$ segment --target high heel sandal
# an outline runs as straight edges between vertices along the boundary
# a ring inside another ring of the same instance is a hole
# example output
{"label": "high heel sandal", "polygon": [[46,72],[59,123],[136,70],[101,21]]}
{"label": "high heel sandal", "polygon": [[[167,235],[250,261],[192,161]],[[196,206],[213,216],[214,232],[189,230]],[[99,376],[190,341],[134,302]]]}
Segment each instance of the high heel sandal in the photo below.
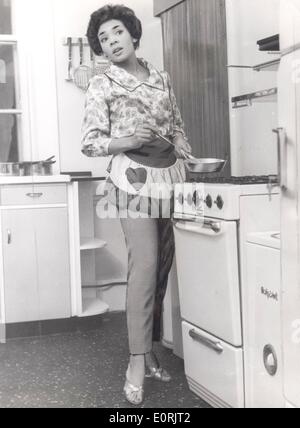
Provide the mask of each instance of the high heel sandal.
{"label": "high heel sandal", "polygon": [[147,363],[147,359],[145,359],[146,368],[146,372],[145,377],[148,378],[152,378],[159,381],[164,382],[170,382],[172,379],[170,375],[166,370],[161,367],[157,358],[153,351],[151,351],[151,357],[154,361],[155,362],[155,366],[149,366]]}
{"label": "high heel sandal", "polygon": [[124,389],[125,396],[128,402],[133,405],[140,405],[143,403],[144,399],[144,385],[142,385],[138,387],[130,383],[129,379],[128,381],[128,376],[129,366],[126,373],[126,380],[125,384]]}

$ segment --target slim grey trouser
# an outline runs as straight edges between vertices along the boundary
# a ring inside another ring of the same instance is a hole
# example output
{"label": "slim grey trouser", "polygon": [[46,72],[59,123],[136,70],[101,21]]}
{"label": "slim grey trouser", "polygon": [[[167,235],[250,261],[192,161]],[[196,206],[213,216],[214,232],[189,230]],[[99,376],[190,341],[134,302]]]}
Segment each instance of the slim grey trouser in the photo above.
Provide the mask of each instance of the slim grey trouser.
{"label": "slim grey trouser", "polygon": [[121,218],[120,220],[124,234],[128,252],[128,282],[126,303],[129,346],[130,354],[144,354],[151,351],[153,341],[160,341],[161,337],[161,324],[162,306],[167,287],[169,273],[171,269],[174,255],[174,234],[171,220],[160,218],[154,219],[150,218],[142,219]]}

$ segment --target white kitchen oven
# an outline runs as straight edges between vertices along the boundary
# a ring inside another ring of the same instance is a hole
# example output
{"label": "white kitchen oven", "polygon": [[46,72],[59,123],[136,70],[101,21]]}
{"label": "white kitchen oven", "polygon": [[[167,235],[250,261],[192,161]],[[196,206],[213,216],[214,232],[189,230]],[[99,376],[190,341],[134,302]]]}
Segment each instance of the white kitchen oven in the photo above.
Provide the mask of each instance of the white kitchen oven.
{"label": "white kitchen oven", "polygon": [[176,185],[175,198],[174,228],[176,247],[176,257],[182,322],[185,371],[191,390],[213,406],[238,408],[245,407],[245,397],[246,391],[244,371],[244,352],[243,339],[247,321],[243,313],[247,277],[246,272],[246,243],[248,233],[262,232],[279,229],[280,221],[280,206],[279,189],[269,184],[274,182],[274,177],[263,176],[257,177],[207,178],[189,177],[189,182]]}

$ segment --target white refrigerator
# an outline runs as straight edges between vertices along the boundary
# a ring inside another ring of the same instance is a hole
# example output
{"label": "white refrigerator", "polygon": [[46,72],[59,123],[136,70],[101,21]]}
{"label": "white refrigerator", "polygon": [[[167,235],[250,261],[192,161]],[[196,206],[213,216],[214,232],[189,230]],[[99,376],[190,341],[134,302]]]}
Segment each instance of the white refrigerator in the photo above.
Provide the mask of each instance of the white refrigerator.
{"label": "white refrigerator", "polygon": [[280,177],[282,193],[281,214],[282,267],[281,271],[282,291],[283,374],[284,386],[284,396],[288,407],[300,407],[300,0],[281,0],[280,21],[280,33],[282,57],[279,73],[279,124],[278,135],[281,165],[280,170]]}

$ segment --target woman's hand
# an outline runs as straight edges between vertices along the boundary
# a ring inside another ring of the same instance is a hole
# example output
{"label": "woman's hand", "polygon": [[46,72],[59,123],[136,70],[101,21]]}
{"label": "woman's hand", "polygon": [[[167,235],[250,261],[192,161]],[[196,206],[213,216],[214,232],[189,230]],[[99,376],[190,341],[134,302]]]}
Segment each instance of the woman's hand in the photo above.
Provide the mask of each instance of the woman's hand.
{"label": "woman's hand", "polygon": [[150,143],[155,140],[154,134],[153,133],[154,129],[152,126],[145,124],[139,124],[136,128],[134,135],[132,137],[132,149],[138,149],[145,145]]}
{"label": "woman's hand", "polygon": [[132,150],[141,148],[145,145],[151,145],[156,139],[153,133],[155,130],[152,126],[145,124],[141,124],[136,127],[135,133],[133,135],[120,138],[113,138],[109,146],[108,155],[116,155],[120,153],[125,153]]}
{"label": "woman's hand", "polygon": [[173,143],[174,143],[176,147],[175,149],[175,153],[178,158],[185,158],[184,154],[182,153],[185,152],[191,154],[192,150],[191,146],[183,136],[182,134],[177,134],[173,139]]}

